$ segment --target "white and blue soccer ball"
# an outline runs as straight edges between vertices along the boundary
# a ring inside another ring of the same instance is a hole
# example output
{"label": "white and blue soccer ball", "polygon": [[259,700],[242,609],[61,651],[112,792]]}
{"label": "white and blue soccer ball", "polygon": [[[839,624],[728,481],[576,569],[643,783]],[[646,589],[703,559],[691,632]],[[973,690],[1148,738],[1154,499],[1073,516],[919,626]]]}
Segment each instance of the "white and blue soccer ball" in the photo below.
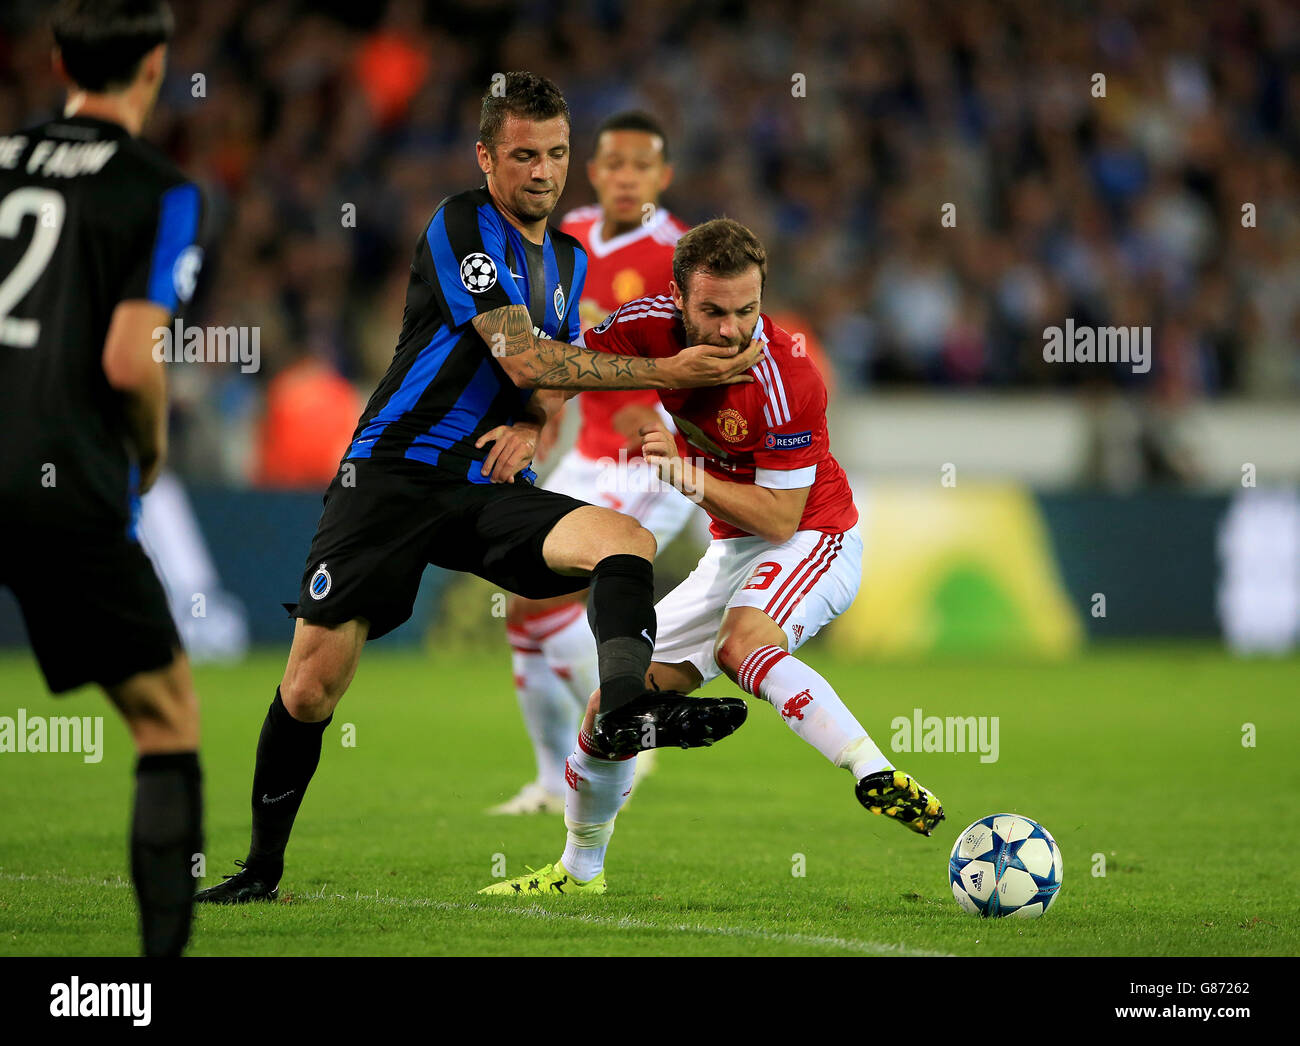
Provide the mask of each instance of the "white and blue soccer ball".
{"label": "white and blue soccer ball", "polygon": [[949,873],[954,898],[965,911],[981,917],[1039,917],[1051,907],[1061,887],[1063,867],[1060,850],[1050,833],[1035,821],[1016,814],[1003,813],[984,817],[972,823],[959,836],[950,854]]}

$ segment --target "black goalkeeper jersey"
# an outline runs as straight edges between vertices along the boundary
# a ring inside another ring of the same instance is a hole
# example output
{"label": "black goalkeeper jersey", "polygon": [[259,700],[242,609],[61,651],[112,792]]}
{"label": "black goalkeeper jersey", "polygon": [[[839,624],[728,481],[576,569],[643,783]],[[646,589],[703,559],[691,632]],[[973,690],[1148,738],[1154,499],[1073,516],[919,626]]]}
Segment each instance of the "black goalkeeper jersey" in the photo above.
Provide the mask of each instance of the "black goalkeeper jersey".
{"label": "black goalkeeper jersey", "polygon": [[67,117],[0,138],[0,499],[5,521],[21,530],[40,527],[83,532],[131,524],[137,475],[128,446],[123,397],[109,386],[101,364],[112,311],[123,300],[149,300],[172,312],[192,294],[202,258],[198,240],[202,208],[199,189],[158,152],[116,124],[89,117]]}

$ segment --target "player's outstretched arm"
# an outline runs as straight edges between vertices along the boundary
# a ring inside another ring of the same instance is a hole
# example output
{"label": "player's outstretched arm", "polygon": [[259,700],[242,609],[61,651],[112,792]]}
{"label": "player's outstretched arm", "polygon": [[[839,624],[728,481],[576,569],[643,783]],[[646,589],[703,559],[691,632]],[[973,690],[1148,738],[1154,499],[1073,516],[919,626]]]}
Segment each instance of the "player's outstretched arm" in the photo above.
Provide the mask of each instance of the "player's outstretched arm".
{"label": "player's outstretched arm", "polygon": [[754,484],[733,482],[708,474],[694,463],[680,456],[674,438],[660,422],[641,427],[642,453],[648,463],[657,468],[660,478],[719,518],[776,546],[785,543],[797,532],[811,488],[772,489]]}
{"label": "player's outstretched arm", "polygon": [[742,350],[715,346],[692,346],[671,357],[660,359],[625,356],[597,351],[535,335],[527,309],[524,305],[512,304],[473,317],[471,322],[517,387],[573,390],[690,388],[752,381],[744,372],[759,359],[764,348],[757,341]]}
{"label": "player's outstretched arm", "polygon": [[171,315],[166,308],[146,300],[130,300],[119,303],[114,310],[103,350],[102,366],[109,385],[123,394],[129,437],[139,459],[140,473],[140,492],[144,493],[152,486],[163,466],[167,448],[167,425],[165,364],[154,359],[155,329],[166,327]]}

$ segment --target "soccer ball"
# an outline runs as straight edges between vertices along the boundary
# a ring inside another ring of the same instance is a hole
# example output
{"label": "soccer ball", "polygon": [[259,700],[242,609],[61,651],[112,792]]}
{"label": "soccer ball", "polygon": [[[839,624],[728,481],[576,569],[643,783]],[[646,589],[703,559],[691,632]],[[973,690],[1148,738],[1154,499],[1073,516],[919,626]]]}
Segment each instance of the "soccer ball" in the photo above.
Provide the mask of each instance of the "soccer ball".
{"label": "soccer ball", "polygon": [[1003,813],[984,817],[972,823],[959,836],[950,854],[949,871],[953,895],[959,905],[970,914],[986,917],[1015,916],[1029,919],[1041,916],[1053,903],[1060,889],[1063,868],[1060,850],[1050,833],[1035,821],[1019,815]]}

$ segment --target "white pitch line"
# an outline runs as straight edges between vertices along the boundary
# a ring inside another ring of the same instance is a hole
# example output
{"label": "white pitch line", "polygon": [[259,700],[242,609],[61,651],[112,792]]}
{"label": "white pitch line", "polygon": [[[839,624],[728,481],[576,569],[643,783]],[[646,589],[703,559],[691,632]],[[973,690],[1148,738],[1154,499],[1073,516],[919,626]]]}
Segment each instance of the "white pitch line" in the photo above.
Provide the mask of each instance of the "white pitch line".
{"label": "white pitch line", "polygon": [[123,878],[119,875],[115,876],[92,877],[88,876],[76,877],[64,875],[41,873],[43,874],[9,873],[0,870],[0,880],[16,882],[55,882],[66,885],[88,885],[122,887],[128,887],[132,885],[130,881]]}
{"label": "white pitch line", "polygon": [[[680,923],[658,923],[629,916],[603,916],[586,913],[565,913],[538,907],[521,908],[502,905],[468,902],[453,902],[419,898],[393,898],[358,894],[351,898],[335,893],[329,897],[339,900],[371,901],[403,907],[426,907],[444,911],[501,912],[537,919],[567,921],[625,929],[647,930],[766,940],[781,943],[831,947],[868,954],[940,957],[948,957],[949,953],[912,948],[902,944],[884,943],[831,936],[780,932],[749,928]],[[302,896],[312,900],[326,899],[326,894],[316,893]]]}
{"label": "white pitch line", "polygon": [[[603,916],[586,913],[566,913],[535,906],[525,908],[489,903],[444,901],[426,898],[403,898],[356,894],[351,898],[341,894],[326,894],[322,892],[297,894],[298,898],[312,901],[335,900],[367,901],[407,908],[427,908],[441,911],[503,913],[541,920],[563,921],[616,928],[762,940],[778,943],[834,948],[863,954],[929,957],[950,957],[951,953],[914,948],[900,943],[886,943],[833,936],[772,931],[742,927],[679,923],[658,923],[630,916]],[[70,885],[131,886],[124,879],[17,874],[0,872],[0,880],[19,881],[52,881]]]}

